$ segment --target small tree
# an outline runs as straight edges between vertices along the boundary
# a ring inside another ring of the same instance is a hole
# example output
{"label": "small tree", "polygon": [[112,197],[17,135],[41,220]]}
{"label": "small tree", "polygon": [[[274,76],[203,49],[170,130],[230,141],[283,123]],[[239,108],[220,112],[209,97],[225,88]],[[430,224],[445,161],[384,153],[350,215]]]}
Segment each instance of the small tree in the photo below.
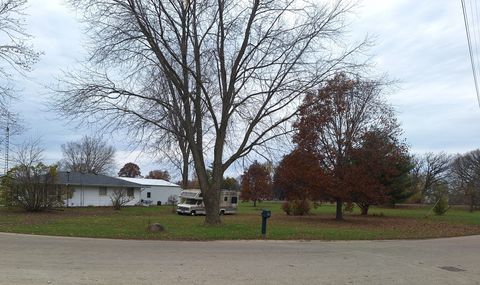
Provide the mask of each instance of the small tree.
{"label": "small tree", "polygon": [[12,168],[2,179],[2,187],[4,200],[7,206],[19,206],[30,212],[34,212],[41,211],[55,207],[62,206],[64,194],[62,190],[56,186],[56,166],[47,166],[41,163],[31,166],[25,166],[23,165]]}
{"label": "small tree", "polygon": [[448,199],[446,195],[442,195],[444,196],[441,196],[434,206],[433,210],[436,215],[444,215],[449,209]]}
{"label": "small tree", "polygon": [[118,176],[123,177],[129,177],[133,178],[138,177],[141,175],[140,168],[137,164],[129,162],[130,163],[127,163],[122,167],[118,173]]}
{"label": "small tree", "polygon": [[319,159],[315,152],[310,151],[306,149],[296,149],[292,152],[284,157],[276,169],[274,177],[274,188],[288,200],[282,205],[282,209],[289,215],[303,215],[308,214],[310,207],[310,200],[328,200],[329,198],[323,195],[321,190],[328,185],[328,179],[320,166]]}
{"label": "small tree", "polygon": [[244,201],[253,201],[255,208],[257,202],[266,199],[270,199],[272,195],[272,183],[270,174],[266,166],[255,161],[244,173],[242,176],[241,188],[242,186],[241,199]]}
{"label": "small tree", "polygon": [[43,150],[39,139],[31,139],[26,141],[14,150],[13,162],[17,165],[9,171],[2,179],[2,195],[4,202],[7,206],[18,206],[22,207],[28,211],[40,211],[54,207],[63,205],[63,200],[65,197],[66,189],[61,188],[56,186],[56,166],[47,166],[41,162]]}
{"label": "small tree", "polygon": [[178,199],[176,195],[171,195],[168,197],[167,204],[172,205],[172,213],[176,212],[175,211],[176,206],[178,202]]}
{"label": "small tree", "polygon": [[281,161],[276,169],[274,177],[274,187],[282,191],[287,200],[302,200],[311,199],[316,196],[318,189],[321,188],[322,172],[317,156],[311,152],[296,149],[291,153],[285,156]]}
{"label": "small tree", "polygon": [[399,141],[396,136],[377,131],[370,131],[364,135],[358,147],[354,148],[351,152],[351,162],[345,169],[345,186],[349,187],[351,195],[351,201],[356,203],[361,210],[362,215],[367,215],[370,205],[374,205],[388,203],[392,204],[405,199],[412,195],[408,191],[408,174],[411,169],[407,146]]}
{"label": "small tree", "polygon": [[124,189],[115,189],[110,196],[114,210],[119,210],[129,202],[133,199],[127,195],[127,191]]}
{"label": "small tree", "polygon": [[226,176],[227,177],[222,180],[222,189],[233,190],[239,191],[241,188],[238,182],[235,178]]}

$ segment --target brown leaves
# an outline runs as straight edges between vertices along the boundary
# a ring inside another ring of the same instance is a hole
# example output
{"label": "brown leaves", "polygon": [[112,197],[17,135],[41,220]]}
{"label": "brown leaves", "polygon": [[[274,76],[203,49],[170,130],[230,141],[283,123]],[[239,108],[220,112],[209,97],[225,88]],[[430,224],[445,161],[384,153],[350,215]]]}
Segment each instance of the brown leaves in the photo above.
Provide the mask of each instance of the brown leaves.
{"label": "brown leaves", "polygon": [[282,185],[288,199],[340,200],[346,202],[360,202],[370,204],[385,203],[390,192],[390,187],[396,177],[405,174],[405,167],[401,168],[398,166],[408,163],[408,150],[396,137],[401,133],[391,108],[381,97],[381,82],[348,77],[345,73],[338,73],[316,92],[307,94],[299,112],[299,117],[295,125],[297,132],[294,138],[297,148],[282,161],[277,171],[276,184]]}
{"label": "brown leaves", "polygon": [[271,176],[267,166],[259,163],[256,160],[244,173],[241,178],[241,199],[244,201],[254,201],[270,199],[272,196],[272,187]]}

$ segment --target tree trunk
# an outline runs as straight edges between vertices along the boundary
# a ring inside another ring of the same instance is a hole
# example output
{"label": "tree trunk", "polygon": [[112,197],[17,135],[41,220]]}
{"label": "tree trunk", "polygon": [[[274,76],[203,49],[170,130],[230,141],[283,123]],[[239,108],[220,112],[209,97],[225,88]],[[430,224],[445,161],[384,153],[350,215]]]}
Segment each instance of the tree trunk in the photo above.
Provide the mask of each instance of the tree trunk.
{"label": "tree trunk", "polygon": [[361,215],[364,216],[368,215],[369,206],[370,205],[366,204],[364,205],[363,205],[359,208],[361,208]]}
{"label": "tree trunk", "polygon": [[183,168],[181,175],[182,173],[182,187],[184,190],[187,186],[188,188],[189,172],[189,157],[188,153],[184,153],[182,154],[183,158],[183,164],[182,168]]}
{"label": "tree trunk", "polygon": [[196,171],[198,180],[202,194],[206,214],[205,219],[205,224],[212,225],[219,225],[221,222],[219,215],[219,202],[220,196],[221,178],[223,175],[214,164],[213,171],[212,169],[213,175],[212,179],[208,179],[210,178],[206,168],[203,162],[202,153],[193,148],[192,153],[194,160],[194,164]]}
{"label": "tree trunk", "polygon": [[220,225],[221,221],[219,213],[220,208],[219,207],[220,195],[221,185],[223,174],[219,169],[214,165],[212,172],[212,181],[208,188],[206,195],[203,196],[206,211],[205,224],[210,225]]}
{"label": "tree trunk", "polygon": [[343,208],[342,210],[343,205],[343,201],[340,199],[336,199],[336,220],[343,220]]}
{"label": "tree trunk", "polygon": [[254,202],[253,206],[256,207],[256,201],[258,200],[254,199],[253,202]]}
{"label": "tree trunk", "polygon": [[219,214],[219,207],[220,191],[220,187],[217,185],[212,185],[208,190],[208,194],[203,196],[204,201],[206,213],[205,220],[205,224],[212,225],[217,225],[221,224],[221,220]]}

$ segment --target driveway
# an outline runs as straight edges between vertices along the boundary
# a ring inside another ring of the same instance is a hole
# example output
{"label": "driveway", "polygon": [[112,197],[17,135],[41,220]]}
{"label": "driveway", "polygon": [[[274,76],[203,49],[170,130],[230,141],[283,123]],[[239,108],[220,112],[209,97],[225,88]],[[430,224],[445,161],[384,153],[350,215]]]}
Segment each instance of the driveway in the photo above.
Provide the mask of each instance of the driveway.
{"label": "driveway", "polygon": [[427,240],[403,241],[350,241],[346,242],[298,241],[229,241],[195,242],[118,240],[53,237],[21,235],[0,233],[0,284],[224,284],[446,284],[480,284],[480,236]]}

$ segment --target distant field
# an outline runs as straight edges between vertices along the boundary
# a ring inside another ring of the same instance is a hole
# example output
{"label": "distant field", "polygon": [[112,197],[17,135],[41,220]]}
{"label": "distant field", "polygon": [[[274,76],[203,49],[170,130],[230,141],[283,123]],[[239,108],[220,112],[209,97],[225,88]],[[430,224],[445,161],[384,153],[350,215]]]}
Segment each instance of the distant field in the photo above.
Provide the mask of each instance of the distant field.
{"label": "distant field", "polygon": [[[338,222],[333,219],[335,209],[334,205],[323,205],[313,210],[310,216],[297,217],[285,215],[280,208],[281,203],[269,202],[262,202],[255,208],[249,203],[241,203],[238,215],[222,216],[223,225],[216,227],[203,225],[204,217],[180,216],[171,212],[172,208],[167,206],[155,207],[128,207],[116,212],[110,208],[72,208],[41,213],[27,213],[19,209],[0,208],[0,232],[87,237],[133,239],[191,240],[260,239],[261,208],[266,208],[272,210],[272,217],[268,220],[267,239],[346,240],[385,239],[405,239],[428,238],[480,234],[480,212],[471,213],[460,209],[452,209],[443,216],[428,215],[430,209],[426,207],[410,207],[400,206],[395,209],[383,208],[372,208],[368,217],[359,216],[357,211],[345,214],[345,221]],[[146,228],[149,223],[160,223],[167,229],[164,233],[147,233]]]}

